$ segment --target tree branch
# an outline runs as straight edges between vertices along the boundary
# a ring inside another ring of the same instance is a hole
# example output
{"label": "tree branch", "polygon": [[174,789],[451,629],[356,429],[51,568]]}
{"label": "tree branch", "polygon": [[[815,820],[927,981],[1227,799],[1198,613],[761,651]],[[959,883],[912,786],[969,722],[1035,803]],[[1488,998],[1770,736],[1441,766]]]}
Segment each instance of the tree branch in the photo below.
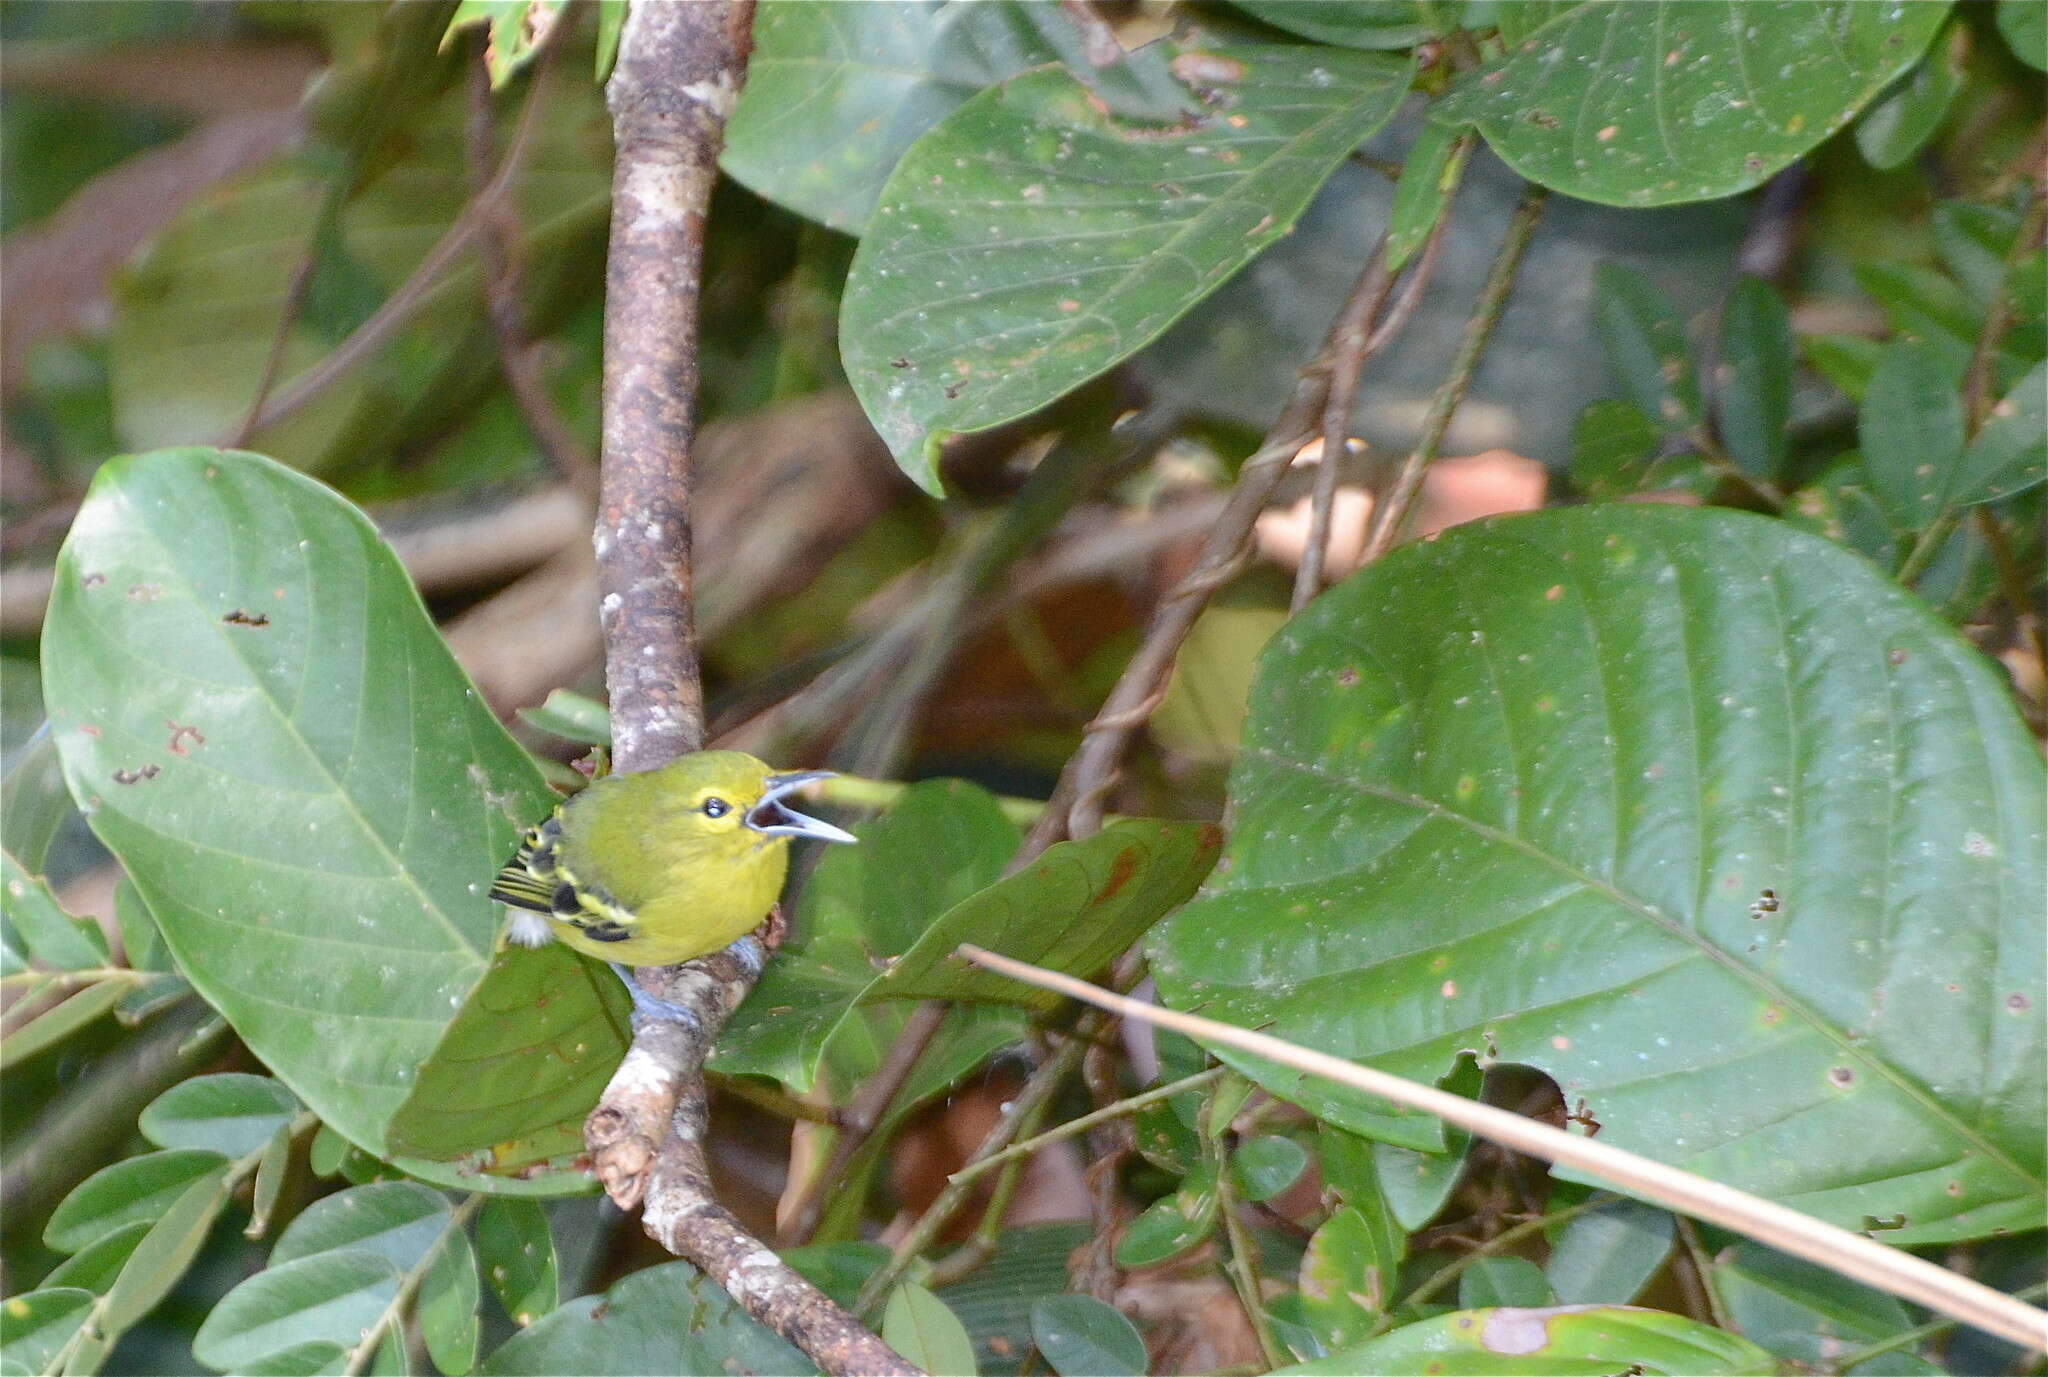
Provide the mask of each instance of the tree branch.
{"label": "tree branch", "polygon": [[[707,216],[725,127],[744,77],[753,15],[752,0],[709,0],[690,4],[637,4],[629,9],[608,94],[616,146],[604,337],[604,407],[596,548],[616,769],[627,772],[655,768],[703,746],[704,726],[692,598],[690,476],[697,380],[698,308]],[[754,1238],[715,1200],[702,1148],[707,1116],[702,1064],[725,1021],[758,979],[765,956],[761,934],[697,961],[641,973],[654,992],[691,1012],[686,1021],[644,1021],[585,1128],[593,1169],[622,1208],[644,1200],[643,1224],[650,1236],[709,1275],[749,1313],[832,1373],[911,1374],[917,1370]]]}

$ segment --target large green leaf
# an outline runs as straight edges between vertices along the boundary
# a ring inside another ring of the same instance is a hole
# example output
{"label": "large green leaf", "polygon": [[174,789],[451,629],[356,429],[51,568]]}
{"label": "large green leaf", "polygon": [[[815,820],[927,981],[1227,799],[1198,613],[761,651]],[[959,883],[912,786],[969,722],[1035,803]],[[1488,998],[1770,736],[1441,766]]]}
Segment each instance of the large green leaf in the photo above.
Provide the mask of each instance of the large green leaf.
{"label": "large green leaf", "polygon": [[746,83],[728,128],[721,168],[760,194],[845,233],[862,233],[890,170],[918,135],[971,96],[1030,67],[1061,61],[1115,110],[1172,119],[1184,94],[1154,48],[1130,54],[1108,69],[1095,69],[1085,56],[1081,32],[1065,14],[1032,0],[862,0],[764,0],[757,12]]}
{"label": "large green leaf", "polygon": [[[1429,1081],[1462,1052],[1542,1068],[1621,1145],[1859,1228],[1866,1214],[1904,1217],[1899,1243],[1969,1238],[2038,1224],[2042,1208],[2043,766],[2004,685],[1977,653],[1859,558],[1764,518],[1726,511],[1597,506],[1475,524],[1402,550],[1333,589],[1281,632],[1264,656],[1232,792],[1234,834],[1209,888],[1154,933],[1153,968],[1167,1002]],[[1376,1102],[1218,1048],[1267,1087],[1337,1122],[1374,1130]]]}
{"label": "large green leaf", "polygon": [[1046,1013],[1058,1006],[1060,997],[967,965],[954,956],[961,943],[971,943],[1065,973],[1088,975],[1100,971],[1166,913],[1186,900],[1214,865],[1222,834],[1214,825],[1133,819],[1115,822],[1090,838],[1055,844],[1022,869],[952,907],[929,926],[905,953],[872,981],[862,1000],[916,998],[1017,1004]]}
{"label": "large green leaf", "polygon": [[1737,1335],[1680,1316],[1642,1309],[1592,1306],[1526,1309],[1505,1307],[1458,1311],[1399,1328],[1346,1352],[1281,1370],[1275,1377],[1341,1377],[1361,1373],[1501,1374],[1505,1377],[1544,1377],[1568,1374],[1608,1377],[1622,1369],[1655,1377],[1766,1376],[1778,1370],[1771,1355]]}
{"label": "large green leaf", "polygon": [[649,1373],[808,1373],[816,1370],[788,1344],[747,1317],[720,1288],[687,1263],[675,1262],[634,1272],[601,1296],[587,1296],[561,1306],[506,1342],[486,1359],[480,1370],[491,1375],[584,1373],[591,1377],[641,1377]]}
{"label": "large green leaf", "polygon": [[1570,6],[1468,77],[1437,105],[1438,119],[1478,125],[1495,151],[1525,177],[1581,199],[1620,205],[1658,205],[1723,197],[1759,184],[1839,128],[1922,52],[1949,10],[1943,2],[1884,7],[1846,0],[1660,0],[1654,4],[1591,0]]}
{"label": "large green leaf", "polygon": [[439,1044],[418,1069],[409,1094],[390,1119],[389,1142],[392,1149],[442,1161],[482,1151],[478,1166],[507,1171],[582,1150],[582,1124],[627,1049],[629,995],[612,975],[558,943],[535,949],[509,946],[494,955],[482,978],[451,1019]]}
{"label": "large green leaf", "polygon": [[892,172],[849,275],[841,318],[842,356],[866,411],[908,475],[937,493],[933,448],[946,433],[983,429],[1029,413],[1144,346],[1289,228],[1332,169],[1390,116],[1407,85],[1410,65],[1382,55],[1329,49],[1212,43],[1180,53],[1175,68],[1200,78],[1187,103],[1203,113],[1171,127],[1119,119],[1062,67],[1031,71],[971,99],[919,138]]}
{"label": "large green leaf", "polygon": [[1425,5],[1409,0],[1234,0],[1235,7],[1279,28],[1320,42],[1367,49],[1407,49],[1432,36]]}
{"label": "large green leaf", "polygon": [[195,1356],[218,1371],[232,1373],[285,1350],[312,1343],[354,1344],[396,1299],[401,1279],[388,1259],[370,1251],[344,1250],[322,1253],[271,1266],[240,1284],[209,1311],[192,1342]]}
{"label": "large green leaf", "polygon": [[271,1069],[332,1127],[373,1151],[385,1151],[386,1125],[458,1004],[482,973],[500,920],[483,889],[525,822],[545,811],[550,797],[533,766],[479,700],[434,629],[402,569],[359,512],[316,483],[259,456],[187,448],[113,461],[102,469],[63,549],[44,640],[45,684],[68,783],[155,913],[181,969]]}

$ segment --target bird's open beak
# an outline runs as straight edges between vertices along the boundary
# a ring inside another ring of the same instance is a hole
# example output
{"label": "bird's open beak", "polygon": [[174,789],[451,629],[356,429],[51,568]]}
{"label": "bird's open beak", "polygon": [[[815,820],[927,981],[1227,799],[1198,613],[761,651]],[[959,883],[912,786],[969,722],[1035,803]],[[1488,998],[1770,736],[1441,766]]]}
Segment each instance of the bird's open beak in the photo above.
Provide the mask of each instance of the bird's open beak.
{"label": "bird's open beak", "polygon": [[832,771],[807,771],[769,776],[766,781],[767,788],[762,798],[746,815],[745,826],[766,836],[806,837],[832,842],[854,843],[858,840],[854,835],[825,821],[801,814],[782,801],[789,795],[811,783],[831,777]]}

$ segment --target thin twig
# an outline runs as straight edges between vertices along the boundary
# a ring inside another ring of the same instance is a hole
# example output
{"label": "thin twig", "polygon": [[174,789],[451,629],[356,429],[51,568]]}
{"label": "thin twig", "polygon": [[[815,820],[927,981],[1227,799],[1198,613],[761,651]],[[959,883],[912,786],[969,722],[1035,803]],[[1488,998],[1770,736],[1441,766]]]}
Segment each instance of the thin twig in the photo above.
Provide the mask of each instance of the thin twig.
{"label": "thin twig", "polygon": [[1714,1274],[1714,1267],[1695,1224],[1684,1215],[1673,1215],[1676,1229],[1687,1257],[1690,1270],[1699,1286],[1707,1317],[1716,1326],[1728,1332],[1740,1334],[1740,1330],[1725,1307]]}
{"label": "thin twig", "polygon": [[[595,495],[597,470],[588,449],[563,418],[548,391],[539,348],[529,333],[525,312],[524,236],[514,197],[488,195],[495,138],[494,102],[488,65],[480,52],[470,66],[470,117],[466,123],[466,160],[474,201],[484,214],[487,231],[477,245],[483,265],[487,313],[497,340],[501,370],[518,409],[555,475],[581,492]],[[532,64],[525,120],[531,121],[542,96],[558,26],[551,28]]]}
{"label": "thin twig", "polygon": [[[1960,1321],[1947,1317],[1939,1317],[1827,1360],[1825,1370],[1832,1373],[1847,1373],[1875,1358],[1901,1349],[1914,1347],[1926,1339],[1944,1333],[1957,1325]],[[2014,1293],[2017,1299],[2032,1301],[2048,1296],[2048,1282],[2042,1282],[2021,1289]]]}
{"label": "thin twig", "polygon": [[306,244],[287,287],[280,314],[257,386],[243,420],[226,447],[236,449],[246,448],[255,434],[260,416],[280,374],[292,331],[302,310],[319,257],[321,238],[339,201],[339,192],[330,192],[308,233]]}
{"label": "thin twig", "polygon": [[[1322,463],[1317,471],[1312,494],[1308,539],[1293,589],[1289,611],[1298,612],[1322,590],[1341,460],[1348,451],[1350,418],[1364,364],[1405,328],[1432,278],[1449,216],[1441,215],[1437,221],[1394,301],[1377,312],[1379,321],[1341,319],[1333,329],[1330,389],[1322,414]],[[1360,346],[1352,336],[1370,324],[1372,329]],[[1342,342],[1335,338],[1338,328],[1347,333]]]}
{"label": "thin twig", "polygon": [[[1156,607],[1143,640],[1063,770],[1053,801],[1027,839],[1019,860],[1027,860],[1064,837],[1087,836],[1098,830],[1128,742],[1163,699],[1165,684],[1179,650],[1210,598],[1245,567],[1252,528],[1297,452],[1312,437],[1328,394],[1330,373],[1341,334],[1354,320],[1375,318],[1392,288],[1383,253],[1376,250],[1349,292],[1346,304],[1316,357],[1303,368],[1288,399],[1259,449],[1242,463],[1236,485],[1193,567]],[[1354,332],[1361,349],[1369,336]]]}
{"label": "thin twig", "polygon": [[[1027,1157],[1017,1156],[1006,1162],[973,1233],[968,1240],[933,1264],[928,1285],[934,1289],[953,1284],[975,1271],[993,1255],[1001,1239],[1007,1214],[1028,1163]],[[1035,1134],[1050,1108],[1050,1101],[1041,1101],[1019,1125],[1018,1132]]]}
{"label": "thin twig", "polygon": [[[690,481],[697,380],[698,313],[706,220],[725,128],[745,74],[754,8],[750,0],[634,6],[628,10],[608,94],[616,147],[605,316],[604,407],[597,551],[615,768],[627,772],[654,768],[701,747],[704,736],[691,578]],[[757,1321],[784,1337],[828,1373],[913,1374],[917,1369],[754,1238],[715,1198],[703,1149],[708,1116],[702,1066],[715,1037],[760,976],[763,939],[750,936],[707,958],[639,973],[659,996],[690,1010],[684,1021],[645,1020],[584,1129],[593,1169],[622,1208],[644,1199],[643,1227],[661,1246],[699,1267]]]}
{"label": "thin twig", "polygon": [[1523,256],[1538,223],[1547,194],[1544,188],[1531,184],[1514,214],[1447,376],[1432,399],[1416,444],[1388,490],[1375,505],[1372,522],[1361,556],[1361,563],[1372,563],[1390,548],[1405,516],[1420,491],[1427,467],[1435,459],[1453,416],[1471,384],[1479,362],[1493,336]]}
{"label": "thin twig", "polygon": [[1229,1125],[1216,1123],[1218,1107],[1225,1097],[1213,1094],[1204,1106],[1198,1121],[1205,1156],[1215,1164],[1219,1214],[1224,1227],[1227,1251],[1225,1270],[1269,1368],[1286,1366],[1289,1356],[1277,1338],[1265,1306],[1256,1245],[1238,1212],[1240,1202],[1230,1168],[1227,1141]]}
{"label": "thin twig", "polygon": [[2011,288],[2018,266],[2038,245],[2048,221],[2048,186],[2036,184],[2006,257],[2000,285],[1972,351],[1964,377],[1965,416],[1972,436],[1980,429],[1992,408],[1997,356],[2017,317]]}
{"label": "thin twig", "polygon": [[[252,412],[237,430],[255,433],[293,414],[380,350],[424,308],[444,276],[488,229],[490,202],[510,194],[533,131],[535,106],[531,102],[494,179],[469,204],[403,283],[387,297],[375,312],[318,362]],[[232,434],[217,443],[231,443]]]}
{"label": "thin twig", "polygon": [[889,1259],[864,1283],[854,1309],[861,1314],[871,1313],[913,1262],[965,1203],[972,1186],[971,1169],[1026,1133],[1040,1111],[1078,1067],[1083,1053],[1103,1020],[1091,1013],[1078,1022],[1068,1040],[1037,1069],[1010,1103],[1006,1114],[978,1147],[961,1172],[955,1174],[895,1247]]}
{"label": "thin twig", "polygon": [[1030,1156],[1052,1144],[1087,1131],[1101,1123],[1132,1115],[1150,1106],[1211,1083],[1225,1073],[1220,1065],[1117,1101],[1062,1123],[1051,1129],[972,1162],[952,1174],[949,1180],[966,1183],[995,1168]]}
{"label": "thin twig", "polygon": [[980,966],[1116,1014],[1180,1032],[1207,1045],[1227,1047],[1424,1112],[1518,1152],[1603,1180],[1631,1195],[1736,1232],[1848,1278],[1955,1317],[1986,1332],[2029,1348],[2048,1352],[2048,1315],[1989,1287],[1926,1260],[1723,1183],[1527,1117],[1255,1031],[1131,999],[1074,978],[963,943],[957,953]]}
{"label": "thin twig", "polygon": [[841,1116],[841,1124],[825,1166],[810,1176],[789,1214],[788,1240],[795,1244],[809,1243],[818,1228],[826,1200],[845,1175],[855,1156],[880,1124],[948,1016],[951,1006],[943,1000],[920,1001],[890,1045],[881,1064],[864,1082]]}

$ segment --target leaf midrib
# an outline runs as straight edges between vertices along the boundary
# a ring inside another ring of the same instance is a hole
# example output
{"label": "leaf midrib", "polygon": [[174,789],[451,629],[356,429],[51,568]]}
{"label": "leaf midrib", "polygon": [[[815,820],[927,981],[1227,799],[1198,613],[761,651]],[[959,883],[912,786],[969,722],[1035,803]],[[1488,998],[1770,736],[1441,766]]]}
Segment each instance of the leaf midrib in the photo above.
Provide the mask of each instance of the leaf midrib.
{"label": "leaf midrib", "polygon": [[1294,759],[1265,746],[1247,743],[1243,751],[1276,765],[1391,802],[1414,808],[1466,829],[1479,838],[1512,849],[1563,874],[1662,929],[1670,937],[1697,950],[1804,1021],[1840,1051],[1898,1089],[1934,1119],[2022,1182],[2040,1184],[2025,1168],[1888,1062],[1876,1058],[1792,993],[1683,924],[1663,914],[1636,897],[1519,837],[1425,797],[1325,769],[1313,762]]}
{"label": "leaf midrib", "polygon": [[[374,849],[388,861],[392,871],[421,901],[424,908],[455,938],[457,951],[470,953],[481,964],[485,955],[450,918],[438,900],[424,889],[351,794],[340,785],[327,760],[315,751],[293,717],[287,714],[232,638],[222,633],[210,618],[205,618],[216,640],[227,648],[235,662],[241,665],[250,685],[280,723],[283,732],[313,764],[318,775],[331,783],[334,795],[343,802],[345,812],[374,844]],[[204,613],[188,573],[176,559],[174,549],[165,543],[126,481],[120,487],[121,500],[171,570],[175,570],[181,585],[176,595],[197,611]],[[303,533],[305,529],[296,510],[290,513],[293,526]],[[367,551],[366,572],[375,564],[375,549]],[[177,840],[150,827],[150,831],[171,841]],[[221,507],[217,497],[212,500],[217,510]],[[224,854],[241,855],[218,847]],[[359,530],[354,533],[360,538],[365,533]],[[310,664],[300,667],[309,673]]]}

